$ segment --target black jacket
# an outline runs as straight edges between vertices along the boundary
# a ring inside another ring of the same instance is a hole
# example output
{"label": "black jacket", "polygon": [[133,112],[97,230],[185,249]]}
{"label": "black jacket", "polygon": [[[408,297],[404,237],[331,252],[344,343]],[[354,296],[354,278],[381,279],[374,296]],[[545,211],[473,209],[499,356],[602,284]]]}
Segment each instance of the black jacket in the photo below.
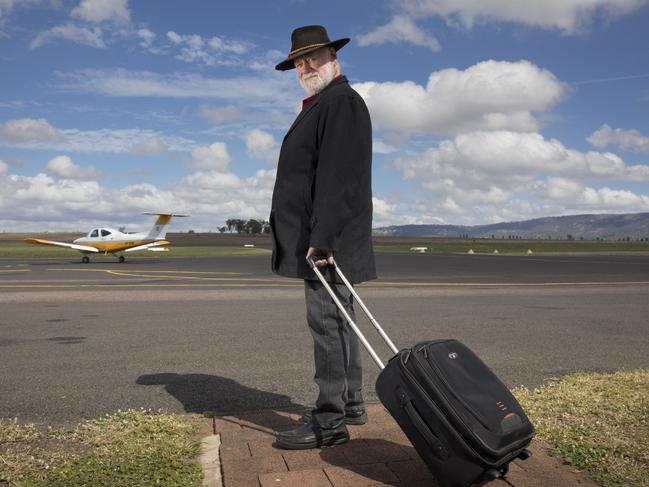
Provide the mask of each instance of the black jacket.
{"label": "black jacket", "polygon": [[[282,276],[312,279],[316,278],[305,259],[308,247],[332,250],[337,262],[349,280],[355,283],[377,278],[371,239],[372,218],[371,169],[372,144],[371,125],[368,109],[360,95],[350,87],[346,77],[340,76],[332,81],[298,116],[284,138],[281,149],[273,195],[270,222],[273,238],[272,270]],[[336,281],[331,270],[327,268],[328,280]]]}

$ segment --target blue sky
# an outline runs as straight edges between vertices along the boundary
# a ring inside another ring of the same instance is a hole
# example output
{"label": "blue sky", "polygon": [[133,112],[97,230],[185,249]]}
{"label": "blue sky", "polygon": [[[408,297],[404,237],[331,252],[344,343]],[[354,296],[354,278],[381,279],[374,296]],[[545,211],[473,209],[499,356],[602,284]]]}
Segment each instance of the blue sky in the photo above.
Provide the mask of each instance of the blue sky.
{"label": "blue sky", "polygon": [[410,223],[482,224],[568,214],[648,212],[649,202],[649,0],[372,0],[316,2],[294,0],[258,1],[0,0],[0,231],[84,231],[97,224],[140,227],[149,223],[144,211],[173,211],[192,215],[174,224],[175,230],[215,230],[229,218],[267,218],[280,143],[305,96],[293,73],[273,70],[288,52],[292,29],[307,24],[324,24],[331,38],[351,37],[352,41],[339,52],[343,71],[368,104],[374,125],[374,226]]}

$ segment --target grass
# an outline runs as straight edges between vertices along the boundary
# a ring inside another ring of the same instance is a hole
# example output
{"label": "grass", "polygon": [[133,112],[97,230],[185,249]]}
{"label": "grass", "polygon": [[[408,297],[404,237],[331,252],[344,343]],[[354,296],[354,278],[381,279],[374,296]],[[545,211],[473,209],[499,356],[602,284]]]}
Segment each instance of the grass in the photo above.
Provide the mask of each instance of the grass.
{"label": "grass", "polygon": [[[144,410],[129,410],[82,423],[73,429],[41,431],[33,424],[20,425],[17,421],[0,421],[0,484],[14,487],[151,486],[200,486],[203,475],[197,461],[200,451],[200,444],[194,439],[196,428],[180,416]],[[521,388],[514,392],[536,426],[538,434],[567,463],[587,472],[602,487],[624,486],[649,487],[649,369],[608,374],[582,373],[570,375],[533,390]]]}
{"label": "grass", "polygon": [[[269,250],[261,248],[248,248],[233,246],[179,246],[171,245],[168,252],[159,252],[141,251],[130,253],[124,253],[127,260],[131,258],[163,259],[171,257],[204,257],[227,256],[241,256],[269,254]],[[0,247],[0,258],[12,259],[45,258],[73,260],[77,258],[81,260],[82,254],[76,251],[64,248],[40,245],[11,243],[2,243]],[[116,260],[114,256],[100,254],[90,255],[91,260],[106,259],[112,261]]]}
{"label": "grass", "polygon": [[554,452],[562,457],[565,462],[587,472],[602,487],[624,486],[649,487],[649,370],[638,370],[611,374],[589,373],[577,373],[549,383],[541,388],[532,390],[518,389],[515,393],[536,427],[540,438],[550,444]]}
{"label": "grass", "polygon": [[[502,255],[526,255],[529,248],[535,254],[582,254],[586,255],[601,254],[642,254],[649,255],[649,242],[628,241],[530,240],[438,238],[420,237],[373,237],[374,251],[382,252],[412,253],[411,247],[427,247],[427,253],[466,253],[471,249],[478,254],[494,254],[496,250]],[[169,252],[149,252],[145,251],[125,254],[128,260],[129,254],[138,258],[200,257],[231,256],[269,254],[272,247],[271,235],[205,234],[171,233],[167,237],[172,243],[169,247]],[[34,234],[0,233],[0,258],[14,259],[35,258],[49,258],[74,259],[81,255],[68,249],[23,243],[23,239]],[[69,242],[81,235],[76,233],[62,233],[37,235],[46,239]],[[91,256],[92,259],[113,259],[115,257]],[[245,248],[246,244],[254,244],[255,248]]]}
{"label": "grass", "polygon": [[84,422],[73,429],[39,431],[33,424],[19,425],[17,421],[0,421],[0,484],[15,487],[71,487],[94,486],[129,487],[136,486],[172,486],[185,487],[200,486],[202,482],[202,472],[197,460],[200,453],[200,443],[193,438],[196,427],[183,420],[180,416],[144,410],[128,410],[94,420]]}
{"label": "grass", "polygon": [[[390,252],[411,253],[411,247],[427,247],[429,253],[467,253],[470,249],[479,254],[494,254],[497,249],[499,254],[512,255],[525,255],[530,248],[534,254],[584,254],[649,253],[649,242],[631,241],[566,241],[482,239],[416,238],[390,237],[374,237],[374,248],[376,252]],[[199,257],[254,255],[269,253],[272,246],[270,235],[257,236],[208,234],[169,234],[169,240],[173,243],[169,247],[169,252],[157,253],[145,251],[134,253],[138,258]],[[22,243],[23,234],[0,234],[0,258],[68,258],[76,253],[67,249]],[[43,237],[61,241],[70,241],[79,236],[75,234],[53,234]],[[244,244],[254,244],[255,248],[245,248]]]}
{"label": "grass", "polygon": [[513,255],[525,255],[529,249],[535,254],[603,254],[626,253],[649,253],[649,242],[634,241],[630,242],[618,241],[558,241],[532,240],[516,241],[492,239],[459,239],[455,240],[441,239],[422,240],[405,242],[385,242],[375,243],[374,248],[376,252],[391,252],[412,253],[411,247],[428,247],[426,252],[435,253],[467,253],[470,249],[479,254],[494,254],[496,250],[498,254]]}

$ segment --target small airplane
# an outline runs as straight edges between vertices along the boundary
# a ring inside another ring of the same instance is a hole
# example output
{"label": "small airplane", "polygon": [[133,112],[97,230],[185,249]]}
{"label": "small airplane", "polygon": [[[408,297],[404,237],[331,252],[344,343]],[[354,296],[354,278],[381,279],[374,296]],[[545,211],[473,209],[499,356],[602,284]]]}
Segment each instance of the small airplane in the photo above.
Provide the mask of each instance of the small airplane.
{"label": "small airplane", "polygon": [[87,264],[90,260],[88,254],[96,254],[101,253],[105,255],[111,254],[115,255],[120,263],[125,261],[125,257],[118,253],[142,250],[157,251],[166,251],[165,245],[171,244],[165,240],[167,229],[173,217],[187,217],[188,215],[153,213],[143,213],[147,215],[154,215],[158,216],[152,228],[147,232],[128,233],[110,228],[94,228],[84,237],[79,238],[70,243],[53,241],[34,238],[26,238],[25,242],[30,243],[64,247],[74,249],[83,253],[82,262]]}

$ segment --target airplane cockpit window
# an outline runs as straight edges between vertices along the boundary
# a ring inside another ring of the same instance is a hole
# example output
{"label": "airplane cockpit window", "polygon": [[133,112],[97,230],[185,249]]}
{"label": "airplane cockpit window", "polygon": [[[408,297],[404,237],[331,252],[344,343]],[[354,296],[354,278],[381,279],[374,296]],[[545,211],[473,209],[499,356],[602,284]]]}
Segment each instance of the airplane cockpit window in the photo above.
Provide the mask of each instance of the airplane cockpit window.
{"label": "airplane cockpit window", "polygon": [[111,232],[107,230],[103,229],[101,231],[101,236],[104,237],[105,237],[111,234]]}
{"label": "airplane cockpit window", "polygon": [[93,229],[90,234],[89,237],[98,237],[99,235],[99,230],[97,229]]}

